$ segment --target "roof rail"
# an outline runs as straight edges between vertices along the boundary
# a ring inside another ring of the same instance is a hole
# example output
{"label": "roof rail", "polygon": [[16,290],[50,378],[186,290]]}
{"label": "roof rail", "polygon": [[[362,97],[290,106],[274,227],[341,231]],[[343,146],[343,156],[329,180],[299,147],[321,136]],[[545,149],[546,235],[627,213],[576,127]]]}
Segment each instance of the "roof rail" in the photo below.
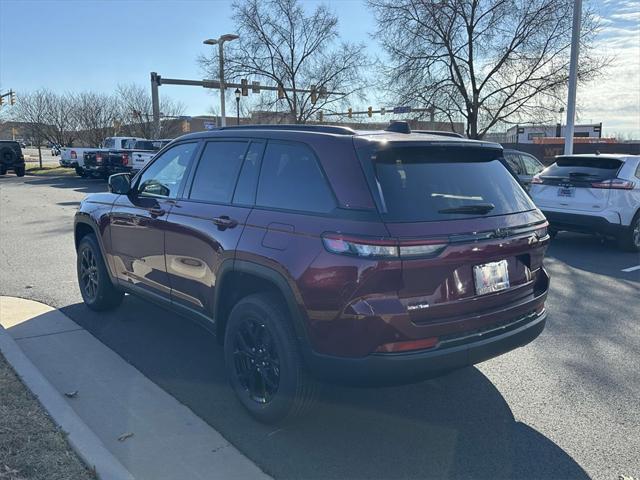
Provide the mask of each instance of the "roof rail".
{"label": "roof rail", "polygon": [[306,131],[327,133],[345,135],[355,135],[356,133],[353,129],[346,127],[330,125],[317,125],[295,124],[253,124],[251,125],[227,126],[218,128],[218,130],[244,129],[249,130],[289,130]]}
{"label": "roof rail", "polygon": [[398,133],[408,134],[412,133],[409,125],[407,121],[392,121],[389,125],[385,130],[386,131]]}
{"label": "roof rail", "polygon": [[456,132],[450,131],[428,130],[412,130],[412,133],[417,133],[434,135],[459,138],[464,138],[464,136],[463,135]]}

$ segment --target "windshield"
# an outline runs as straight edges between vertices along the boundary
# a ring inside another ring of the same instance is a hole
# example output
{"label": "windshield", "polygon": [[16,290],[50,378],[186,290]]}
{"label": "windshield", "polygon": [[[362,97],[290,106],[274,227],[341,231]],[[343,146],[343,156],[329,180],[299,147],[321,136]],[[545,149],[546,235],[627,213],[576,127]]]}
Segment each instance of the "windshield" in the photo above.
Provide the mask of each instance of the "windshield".
{"label": "windshield", "polygon": [[534,204],[499,159],[501,153],[497,150],[485,149],[426,147],[396,147],[373,152],[369,157],[374,173],[374,191],[380,195],[381,213],[386,222],[412,222],[446,220],[482,216],[511,214],[535,209]]}

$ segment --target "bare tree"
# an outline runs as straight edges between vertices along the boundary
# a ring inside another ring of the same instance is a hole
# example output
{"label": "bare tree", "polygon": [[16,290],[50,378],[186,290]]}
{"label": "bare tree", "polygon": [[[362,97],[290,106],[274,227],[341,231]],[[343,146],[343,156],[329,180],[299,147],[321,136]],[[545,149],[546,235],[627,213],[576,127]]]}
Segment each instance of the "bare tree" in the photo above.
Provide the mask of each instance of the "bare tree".
{"label": "bare tree", "polygon": [[38,148],[40,169],[42,167],[42,156],[41,147],[44,140],[48,140],[48,136],[51,130],[47,123],[49,116],[49,97],[52,93],[43,89],[19,95],[11,113],[13,118],[17,121],[24,123],[26,133],[36,144]]}
{"label": "bare tree", "polygon": [[[153,138],[154,132],[151,95],[149,91],[140,85],[134,84],[119,85],[117,89],[117,95],[119,99],[121,120],[120,127],[123,133],[133,136],[148,138]],[[175,120],[185,112],[185,106],[181,103],[166,97],[160,97],[160,104],[161,117],[159,138],[171,138],[179,134],[181,129],[180,122]]]}
{"label": "bare tree", "polygon": [[78,125],[76,111],[76,98],[70,94],[57,94],[50,91],[46,91],[46,110],[44,126],[44,138],[52,143],[64,146],[71,146],[78,135]]}
{"label": "bare tree", "polygon": [[[374,0],[367,0],[375,13],[378,24],[377,37],[386,51],[391,65],[385,72],[388,86],[397,100],[431,106],[451,120],[462,117],[467,121],[467,135],[472,138],[480,138],[497,124],[508,122],[524,122],[547,117],[563,103],[568,77],[573,2],[569,0]],[[580,81],[590,80],[601,70],[608,60],[593,56],[593,38],[599,27],[596,15],[587,10],[583,15],[580,61],[578,73]]]}
{"label": "bare tree", "polygon": [[[243,0],[233,3],[234,13],[233,17],[240,39],[228,44],[225,56],[225,76],[230,79],[248,77],[292,90],[284,92],[284,98],[279,101],[275,92],[264,93],[256,104],[261,108],[273,110],[282,102],[286,105],[285,110],[296,123],[304,123],[320,110],[331,110],[344,103],[347,96],[357,93],[363,88],[362,74],[367,62],[364,46],[338,41],[337,16],[330,12],[326,6],[320,5],[308,16],[298,0]],[[209,78],[218,78],[217,50],[212,56],[199,58],[201,66]],[[312,103],[311,95],[299,90],[310,90],[313,85],[317,91],[341,92],[326,96],[318,94],[316,104]]]}
{"label": "bare tree", "polygon": [[114,95],[103,94],[92,92],[83,92],[75,95],[75,113],[78,126],[78,132],[79,138],[83,145],[96,146],[106,137],[115,135],[117,126],[122,123],[120,116],[121,111],[118,101]]}

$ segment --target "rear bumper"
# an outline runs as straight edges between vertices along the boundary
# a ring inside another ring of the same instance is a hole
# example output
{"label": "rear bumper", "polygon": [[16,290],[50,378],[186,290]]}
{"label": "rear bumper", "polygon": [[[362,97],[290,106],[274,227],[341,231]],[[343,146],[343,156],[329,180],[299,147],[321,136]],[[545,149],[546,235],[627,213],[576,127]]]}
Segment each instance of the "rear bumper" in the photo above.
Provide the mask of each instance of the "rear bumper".
{"label": "rear bumper", "polygon": [[551,211],[543,211],[543,213],[549,222],[552,228],[559,230],[573,231],[583,233],[597,233],[615,236],[621,233],[625,227],[619,223],[612,223],[606,218],[602,216]]}
{"label": "rear bumper", "polygon": [[329,356],[312,353],[307,360],[307,366],[314,375],[325,380],[365,386],[386,385],[409,383],[431,378],[454,370],[482,362],[527,344],[539,336],[545,326],[547,314],[545,309],[541,312],[531,314],[515,321],[510,325],[475,334],[473,341],[459,345],[431,350],[399,354],[373,354],[363,358],[350,358]]}

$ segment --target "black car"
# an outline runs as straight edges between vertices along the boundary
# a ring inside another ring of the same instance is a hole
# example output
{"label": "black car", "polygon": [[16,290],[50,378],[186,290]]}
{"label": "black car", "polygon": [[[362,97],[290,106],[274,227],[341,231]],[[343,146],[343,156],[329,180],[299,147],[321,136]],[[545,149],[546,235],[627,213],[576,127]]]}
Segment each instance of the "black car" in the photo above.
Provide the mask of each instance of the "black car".
{"label": "black car", "polygon": [[13,170],[16,175],[20,177],[25,175],[25,165],[24,156],[20,144],[16,141],[12,141],[0,140],[0,175],[5,175],[9,170]]}
{"label": "black car", "polygon": [[509,166],[518,177],[522,185],[528,189],[533,176],[541,172],[546,167],[535,157],[528,153],[511,149],[504,149],[504,157]]}

